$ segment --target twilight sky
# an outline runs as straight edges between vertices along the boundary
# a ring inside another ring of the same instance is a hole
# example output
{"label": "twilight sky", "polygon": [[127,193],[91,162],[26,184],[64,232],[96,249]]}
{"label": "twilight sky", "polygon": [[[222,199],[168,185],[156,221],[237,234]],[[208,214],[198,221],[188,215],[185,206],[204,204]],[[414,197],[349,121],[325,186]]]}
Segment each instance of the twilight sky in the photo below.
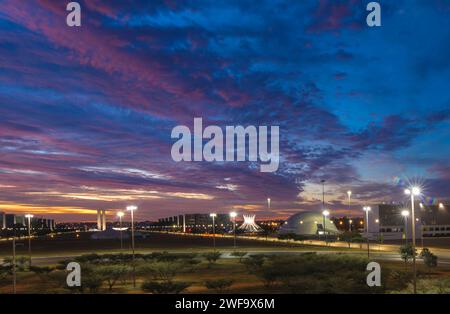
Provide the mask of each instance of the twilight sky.
{"label": "twilight sky", "polygon": [[[423,183],[426,201],[450,198],[450,2],[445,0],[410,0],[382,1],[382,28],[368,28],[365,22],[367,0],[273,1],[193,1],[187,0],[79,1],[82,9],[82,26],[71,28],[66,25],[66,0],[0,0],[0,211],[32,213],[56,218],[60,221],[96,219],[92,210],[99,208],[114,211],[132,203],[139,205],[138,219],[155,219],[184,212],[227,212],[232,209],[256,213],[258,217],[285,217],[298,210],[320,210],[321,189],[320,180],[326,179],[326,202],[333,215],[348,214],[346,191],[352,189],[352,214],[361,213],[361,205],[385,201],[404,201],[403,184],[414,177]],[[202,117],[205,125],[280,125],[280,169],[275,173],[261,173],[257,164],[245,162],[174,162],[171,158],[171,131],[174,126],[184,124],[192,127],[194,117]],[[268,211],[266,197],[272,198],[272,209]]]}

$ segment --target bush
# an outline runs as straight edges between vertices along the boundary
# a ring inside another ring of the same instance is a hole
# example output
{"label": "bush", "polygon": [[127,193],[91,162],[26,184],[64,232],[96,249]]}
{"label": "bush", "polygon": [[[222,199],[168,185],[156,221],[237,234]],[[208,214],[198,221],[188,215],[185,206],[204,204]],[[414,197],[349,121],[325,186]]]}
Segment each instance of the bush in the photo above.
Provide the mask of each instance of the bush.
{"label": "bush", "polygon": [[413,252],[413,248],[411,243],[410,245],[409,243],[405,245],[402,245],[400,248],[400,253],[401,257],[405,262],[406,263],[415,256],[417,256],[417,252],[415,249]]}
{"label": "bush", "polygon": [[233,282],[233,280],[227,279],[219,279],[217,280],[209,280],[205,282],[205,287],[210,290],[214,290],[218,293],[222,293],[223,292],[231,286]]}
{"label": "bush", "polygon": [[47,266],[48,267],[31,266],[30,269],[30,271],[35,273],[41,280],[45,280],[47,277],[54,269],[56,268]]}
{"label": "bush", "polygon": [[112,291],[112,290],[114,286],[119,280],[124,278],[125,277],[131,272],[131,268],[124,266],[110,265],[106,265],[108,266],[102,266],[98,268],[95,270],[98,274],[107,284],[110,291]]}
{"label": "bush", "polygon": [[262,255],[252,255],[248,258],[244,260],[243,259],[243,263],[246,267],[248,272],[252,273],[256,272],[260,270],[264,263],[264,256]]}
{"label": "bush", "polygon": [[178,294],[188,288],[191,284],[186,282],[171,282],[173,281],[165,282],[149,281],[145,281],[142,285],[142,289],[147,292],[150,292],[156,294]]}
{"label": "bush", "polygon": [[282,283],[281,288],[287,288],[292,293],[376,293],[384,291],[384,287],[369,288],[366,283],[366,266],[368,262],[366,259],[362,258],[344,255],[329,255],[304,254],[297,256],[275,256],[267,259],[256,273],[257,276],[262,279],[266,286],[270,286],[278,281]]}
{"label": "bush", "polygon": [[430,268],[437,267],[438,257],[432,253],[431,252],[428,248],[424,248],[421,253],[420,256],[424,260],[424,264]]}
{"label": "bush", "polygon": [[247,255],[247,252],[246,252],[234,251],[236,252],[232,252],[231,255],[232,256],[238,257],[239,258],[239,262],[242,263],[242,259]]}
{"label": "bush", "polygon": [[221,254],[220,252],[211,252],[209,253],[205,253],[204,256],[209,263],[209,265],[211,265],[217,262],[218,259],[220,258]]}

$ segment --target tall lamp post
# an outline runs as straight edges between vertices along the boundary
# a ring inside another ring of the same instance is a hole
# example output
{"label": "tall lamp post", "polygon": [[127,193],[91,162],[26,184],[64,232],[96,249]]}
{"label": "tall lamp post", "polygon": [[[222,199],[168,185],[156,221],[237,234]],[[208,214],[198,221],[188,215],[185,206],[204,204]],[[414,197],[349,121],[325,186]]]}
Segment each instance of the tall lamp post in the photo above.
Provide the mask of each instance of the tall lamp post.
{"label": "tall lamp post", "polygon": [[405,189],[405,193],[406,195],[410,195],[411,199],[411,213],[412,235],[412,241],[413,263],[413,287],[414,293],[415,295],[417,291],[416,286],[417,286],[416,275],[417,271],[416,270],[416,251],[415,246],[416,248],[415,229],[415,221],[416,223],[415,217],[414,200],[414,196],[419,196],[421,192],[419,187],[412,187],[409,189]]}
{"label": "tall lamp post", "polygon": [[233,225],[233,233],[234,235],[233,234],[234,240],[234,249],[236,249],[236,219],[237,213],[235,212],[231,212],[230,215],[231,219],[232,217]]}
{"label": "tall lamp post", "polygon": [[212,221],[213,237],[213,244],[214,252],[216,251],[215,234],[215,218],[217,215],[216,213],[212,213],[211,212],[210,217],[212,217]]}
{"label": "tall lamp post", "polygon": [[16,226],[17,225],[13,224],[13,239],[12,243],[13,247],[13,259],[12,263],[13,281],[13,294],[16,294],[16,284],[17,280],[16,271],[16,240],[15,242],[16,234]]}
{"label": "tall lamp post", "polygon": [[269,198],[267,198],[268,210],[272,209],[271,208],[271,199]]}
{"label": "tall lamp post", "polygon": [[136,287],[135,265],[135,248],[134,229],[134,211],[137,210],[137,206],[131,205],[133,206],[128,206],[127,205],[126,210],[131,212],[131,229],[132,235],[132,255],[133,273],[133,287]]}
{"label": "tall lamp post", "polygon": [[407,245],[408,241],[407,240],[407,220],[409,215],[409,211],[407,210],[403,210],[401,213],[401,214],[404,218],[405,227],[404,228],[405,241],[405,245]]}
{"label": "tall lamp post", "polygon": [[325,210],[322,212],[323,216],[323,225],[324,229],[325,241],[327,245],[327,241],[326,224],[326,220],[329,215],[330,214],[328,210]]}
{"label": "tall lamp post", "polygon": [[120,234],[120,238],[121,250],[123,250],[123,237],[122,230],[123,232],[122,227],[122,217],[124,216],[124,212],[120,211],[117,214],[117,215],[119,218],[119,224]]}
{"label": "tall lamp post", "polygon": [[[347,191],[348,199],[348,209],[350,213],[351,205],[351,199],[352,191],[350,190]],[[349,221],[349,229],[350,233],[352,229],[351,227],[351,223]]]}
{"label": "tall lamp post", "polygon": [[366,213],[366,230],[367,246],[367,250],[368,258],[370,258],[370,252],[369,235],[369,212],[371,209],[371,207],[370,206],[366,206],[362,208]]}
{"label": "tall lamp post", "polygon": [[31,252],[31,218],[35,217],[31,214],[28,214],[24,216],[28,219],[28,248],[29,262],[29,266],[30,268],[32,263]]}

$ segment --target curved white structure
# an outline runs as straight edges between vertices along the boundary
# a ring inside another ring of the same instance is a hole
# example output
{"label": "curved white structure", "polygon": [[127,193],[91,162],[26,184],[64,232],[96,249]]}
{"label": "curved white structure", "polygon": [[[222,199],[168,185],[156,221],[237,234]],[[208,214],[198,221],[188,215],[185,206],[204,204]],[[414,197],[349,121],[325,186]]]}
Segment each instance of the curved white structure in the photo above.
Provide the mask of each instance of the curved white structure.
{"label": "curved white structure", "polygon": [[259,232],[263,230],[255,223],[255,215],[244,215],[243,214],[244,222],[239,228],[240,230],[244,230],[246,232]]}

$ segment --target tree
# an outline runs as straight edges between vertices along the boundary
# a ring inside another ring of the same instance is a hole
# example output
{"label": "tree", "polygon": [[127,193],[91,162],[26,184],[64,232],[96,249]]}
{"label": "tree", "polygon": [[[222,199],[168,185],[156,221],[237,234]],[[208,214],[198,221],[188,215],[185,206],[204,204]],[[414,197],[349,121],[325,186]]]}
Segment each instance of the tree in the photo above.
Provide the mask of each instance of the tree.
{"label": "tree", "polygon": [[37,266],[30,266],[30,271],[33,272],[43,281],[47,279],[49,274],[54,270],[55,270],[55,267],[45,266],[41,267]]}
{"label": "tree", "polygon": [[247,255],[247,252],[246,252],[234,251],[236,252],[232,252],[231,255],[239,258],[239,263],[242,263],[242,259]]}
{"label": "tree", "polygon": [[109,266],[104,266],[100,267],[96,270],[101,278],[107,283],[109,291],[113,291],[112,290],[114,286],[119,280],[128,275],[131,269],[130,268],[123,265],[107,265]]}
{"label": "tree", "polygon": [[215,263],[216,263],[219,258],[220,258],[221,254],[220,252],[211,252],[209,253],[205,253],[204,256],[209,263],[209,267],[210,266]]}
{"label": "tree", "polygon": [[253,273],[260,270],[264,263],[264,256],[262,255],[251,255],[250,257],[243,261],[243,263],[246,267],[249,272]]}
{"label": "tree", "polygon": [[432,253],[431,252],[428,248],[424,248],[421,253],[420,256],[424,261],[424,263],[427,267],[432,268],[437,266],[438,258],[437,256]]}
{"label": "tree", "polygon": [[99,288],[101,287],[104,281],[104,279],[100,274],[96,273],[92,273],[88,275],[83,275],[82,282],[81,291],[84,287],[88,288],[90,293],[97,293]]}
{"label": "tree", "polygon": [[205,287],[210,290],[215,290],[217,294],[218,293],[222,293],[227,289],[233,284],[233,280],[227,279],[219,279],[217,280],[209,280],[205,281]]}
{"label": "tree", "polygon": [[141,288],[145,291],[150,292],[156,294],[178,294],[188,288],[191,284],[187,282],[175,282],[171,281],[167,282],[147,281],[146,281],[142,284]]}
{"label": "tree", "polygon": [[402,245],[400,248],[400,253],[401,257],[405,262],[405,264],[411,259],[415,256],[417,256],[417,251],[415,250],[413,250],[412,244],[405,244],[407,245]]}

